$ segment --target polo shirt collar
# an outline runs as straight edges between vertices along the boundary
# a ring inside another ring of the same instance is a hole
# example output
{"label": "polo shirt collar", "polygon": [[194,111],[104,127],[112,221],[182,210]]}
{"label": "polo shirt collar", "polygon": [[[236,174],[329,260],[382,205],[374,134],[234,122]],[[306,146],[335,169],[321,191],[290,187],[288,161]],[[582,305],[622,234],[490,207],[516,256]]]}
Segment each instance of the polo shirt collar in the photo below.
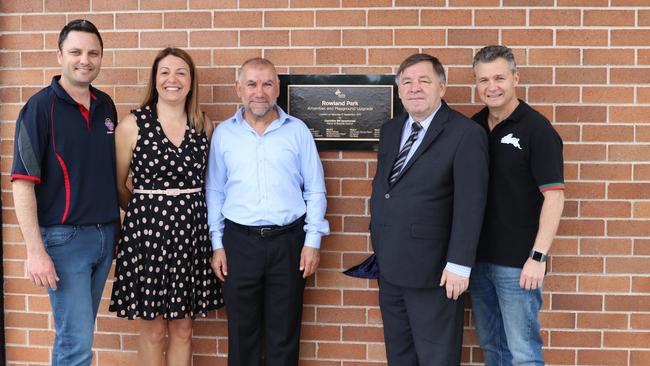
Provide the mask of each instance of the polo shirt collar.
{"label": "polo shirt collar", "polygon": [[[52,78],[51,87],[54,92],[58,98],[64,100],[69,103],[76,106],[79,105],[67,92],[59,83],[60,79],[61,79],[61,75],[57,75]],[[96,96],[96,89],[90,84],[90,95],[93,102],[100,102]]]}
{"label": "polo shirt collar", "polygon": [[[505,119],[498,124],[500,125],[507,121],[517,122],[521,121],[524,116],[528,113],[531,108],[528,104],[521,99],[518,99],[519,103],[513,112]],[[486,128],[488,128],[489,107],[485,107],[477,113],[477,119],[481,125],[482,125]]]}

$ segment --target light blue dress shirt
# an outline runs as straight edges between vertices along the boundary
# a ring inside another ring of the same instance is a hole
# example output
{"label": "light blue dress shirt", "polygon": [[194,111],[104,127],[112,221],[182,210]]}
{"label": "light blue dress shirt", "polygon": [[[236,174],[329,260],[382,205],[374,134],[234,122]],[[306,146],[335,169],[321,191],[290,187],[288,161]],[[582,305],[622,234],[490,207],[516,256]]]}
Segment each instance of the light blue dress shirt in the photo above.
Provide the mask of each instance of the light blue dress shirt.
{"label": "light blue dress shirt", "polygon": [[326,192],[322,165],[311,133],[302,121],[287,114],[280,108],[275,106],[279,115],[260,136],[243,118],[243,107],[231,118],[218,125],[212,137],[206,180],[206,195],[209,228],[213,251],[223,247],[222,239],[225,218],[239,224],[251,226],[276,225],[282,226],[292,223],[306,213],[306,223],[304,227],[306,233],[305,246],[319,248],[322,235],[329,235],[329,224],[324,218],[326,207]]}
{"label": "light blue dress shirt", "polygon": [[[437,108],[430,116],[419,122],[422,127],[418,132],[418,136],[411,147],[402,168],[404,168],[422,142],[424,136],[433,119],[440,108],[441,102]],[[471,275],[471,267],[456,264],[449,262],[447,262],[445,269],[453,273],[461,276],[467,278]],[[412,125],[415,120],[409,115],[404,124],[400,146],[400,150],[403,147],[411,133]]]}

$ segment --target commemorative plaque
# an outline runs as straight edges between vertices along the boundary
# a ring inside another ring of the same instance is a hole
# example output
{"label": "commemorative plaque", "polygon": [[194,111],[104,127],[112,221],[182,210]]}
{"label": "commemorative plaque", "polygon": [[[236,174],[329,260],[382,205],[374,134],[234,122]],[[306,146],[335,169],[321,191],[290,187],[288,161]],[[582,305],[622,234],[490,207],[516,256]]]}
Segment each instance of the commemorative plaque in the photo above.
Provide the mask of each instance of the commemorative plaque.
{"label": "commemorative plaque", "polygon": [[280,75],[281,89],[278,104],[288,113],[304,121],[309,128],[320,150],[377,150],[380,130],[381,125],[403,110],[398,97],[393,75]]}

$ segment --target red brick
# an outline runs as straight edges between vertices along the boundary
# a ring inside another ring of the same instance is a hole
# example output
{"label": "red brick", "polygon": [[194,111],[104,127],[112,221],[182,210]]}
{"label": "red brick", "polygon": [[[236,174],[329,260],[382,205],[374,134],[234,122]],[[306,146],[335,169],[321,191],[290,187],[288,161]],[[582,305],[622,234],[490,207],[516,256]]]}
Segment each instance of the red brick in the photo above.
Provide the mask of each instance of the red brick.
{"label": "red brick", "polygon": [[613,67],[610,71],[610,79],[612,84],[634,84],[645,83],[650,82],[650,77],[645,73],[650,72],[650,68],[619,68],[615,69]]}
{"label": "red brick", "polygon": [[[583,293],[595,292],[598,293],[606,293],[619,292],[628,293],[630,290],[630,280],[628,276],[613,276],[609,275],[607,276],[581,276],[579,282],[579,286],[578,290]],[[610,260],[615,258],[608,258],[607,263],[607,273],[612,273],[609,270]],[[584,326],[578,326],[584,329]]]}
{"label": "red brick", "polygon": [[561,46],[607,46],[609,42],[608,34],[608,30],[597,30],[575,29],[558,29],[556,32],[556,45]]}
{"label": "red brick", "polygon": [[491,7],[498,6],[500,1],[498,0],[449,0],[449,6],[452,7]]}
{"label": "red brick", "polygon": [[582,350],[578,350],[578,364],[583,365],[605,365],[609,366],[620,365],[628,365],[628,352],[625,350]]}
{"label": "red brick", "polygon": [[636,218],[650,218],[650,202],[635,202],[633,210],[633,217]]}
{"label": "red brick", "polygon": [[579,102],[580,98],[580,89],[577,87],[551,86],[536,86],[534,87],[530,87],[528,91],[528,101],[531,103],[564,103]]}
{"label": "red brick", "polygon": [[240,33],[240,46],[289,46],[289,31],[283,30],[249,30],[251,31],[242,30]]}
{"label": "red brick", "polygon": [[639,274],[647,273],[647,268],[650,263],[650,259],[648,258],[623,257],[621,258],[613,257],[615,258],[607,258],[606,267],[606,272],[611,273],[641,273]]}
{"label": "red brick", "polygon": [[116,28],[121,29],[157,29],[162,27],[163,22],[162,13],[117,13],[115,16],[115,20]]}
{"label": "red brick", "polygon": [[393,34],[392,30],[386,29],[350,29],[342,31],[343,39],[343,45],[348,46],[384,45],[393,43]]}
{"label": "red brick", "polygon": [[289,11],[284,10],[280,11],[264,11],[264,23],[265,27],[313,27],[314,23],[313,16],[313,12],[309,11]]}
{"label": "red brick", "polygon": [[445,45],[445,31],[440,29],[395,29],[395,45],[419,45],[424,46]]}
{"label": "red brick", "polygon": [[603,273],[603,258],[586,256],[554,256],[552,262],[552,266],[551,266],[553,273]]}
{"label": "red brick", "polygon": [[614,27],[633,26],[635,25],[635,12],[631,10],[585,10],[583,24],[585,26],[610,26]]}
{"label": "red brick", "polygon": [[536,46],[553,45],[553,31],[549,29],[504,29],[502,32],[503,43],[508,45],[517,46]]}
{"label": "red brick", "polygon": [[50,357],[50,353],[48,349],[44,348],[28,347],[20,347],[8,345],[6,348],[6,354],[7,360],[21,361],[32,362],[48,362]]}
{"label": "red brick", "polygon": [[6,34],[0,35],[0,49],[11,50],[24,50],[43,49],[43,37],[41,34],[33,33],[25,33],[21,34]]}
{"label": "red brick", "polygon": [[[250,58],[257,57],[261,57],[261,51],[257,49],[218,49],[213,52],[214,63],[217,65],[226,65],[239,66],[246,60]],[[277,61],[269,57],[272,61],[277,63]]]}
{"label": "red brick", "polygon": [[258,1],[254,0],[239,0],[239,7],[242,8],[284,8],[288,7],[289,0],[267,0],[263,2]]}
{"label": "red brick", "polygon": [[[21,31],[21,17],[17,15],[0,15],[0,31]],[[65,17],[63,21],[65,23]],[[2,5],[0,3],[0,8]]]}
{"label": "red brick", "polygon": [[529,22],[531,26],[581,26],[581,15],[579,10],[565,9],[530,9],[530,18]]}
{"label": "red brick", "polygon": [[45,0],[44,3],[45,12],[61,12],[84,11],[90,11],[90,0]]}
{"label": "red brick", "polygon": [[609,236],[616,236],[614,237],[623,236],[639,236],[643,237],[646,236],[650,236],[650,221],[646,220],[635,220],[627,221],[619,220],[608,222],[607,227],[607,231]]}
{"label": "red brick", "polygon": [[258,11],[214,11],[214,28],[256,28],[262,26],[262,12]]}
{"label": "red brick", "polygon": [[566,68],[558,67],[556,70],[556,84],[607,84],[607,68]]}
{"label": "red brick", "polygon": [[560,106],[556,106],[556,122],[570,122],[593,123],[602,123],[607,121],[607,109],[603,106]]}
{"label": "red brick", "polygon": [[291,30],[291,42],[292,46],[339,46],[341,43],[341,30]]}
{"label": "red brick", "polygon": [[603,304],[603,297],[599,295],[577,295],[555,294],[551,294],[552,308],[553,310],[590,311],[601,311]]}
{"label": "red brick", "polygon": [[316,62],[319,64],[338,64],[342,63],[347,64],[362,64],[366,63],[366,54],[364,49],[356,48],[322,48],[316,50]]}
{"label": "red brick", "polygon": [[580,169],[580,178],[587,180],[630,180],[633,166],[625,164],[594,164],[582,163]]}
{"label": "red brick", "polygon": [[187,5],[187,0],[140,0],[140,10],[158,10],[165,9],[163,10],[180,9],[186,9]]}
{"label": "red brick", "polygon": [[612,104],[619,103],[634,103],[634,88],[616,87],[585,87],[583,89],[582,98],[584,103],[608,103]]}
{"label": "red brick", "polygon": [[419,19],[418,11],[414,9],[415,10],[368,10],[368,26],[413,26],[418,25]]}
{"label": "red brick", "polygon": [[635,56],[634,53],[634,49],[628,48],[629,49],[619,48],[612,48],[608,49],[583,49],[583,65],[633,65]]}
{"label": "red brick", "polygon": [[187,32],[183,31],[176,32],[172,31],[167,31],[165,32],[144,32],[140,33],[140,41],[141,47],[150,48],[179,47],[187,47],[188,39]]}
{"label": "red brick", "polygon": [[198,28],[212,28],[212,13],[205,11],[203,12],[170,12],[164,14],[164,28],[171,28],[186,29],[188,26],[188,19],[191,19],[191,28],[195,29]]}
{"label": "red brick", "polygon": [[12,13],[35,12],[43,12],[43,0],[25,0],[23,1],[6,1],[0,2],[0,13]]}
{"label": "red brick", "polygon": [[580,63],[580,49],[562,48],[531,48],[529,51],[529,64],[534,65],[575,65]]}
{"label": "red brick", "polygon": [[610,332],[604,332],[603,339],[603,346],[609,348],[642,348],[647,347],[650,341],[650,332],[629,332],[631,331],[619,332],[612,331]]}
{"label": "red brick", "polygon": [[123,1],[101,1],[103,2],[93,1],[92,4],[92,11],[113,11],[118,10],[122,11],[127,10],[138,10],[138,0],[125,0]]}
{"label": "red brick", "polygon": [[[66,24],[66,19],[65,15],[23,15],[21,18],[21,29],[23,32],[28,31],[60,31],[61,27]],[[4,17],[2,20],[4,21]]]}
{"label": "red brick", "polygon": [[551,331],[551,347],[588,347],[592,348],[601,346],[601,336],[600,332],[574,331]]}
{"label": "red brick", "polygon": [[642,46],[647,45],[650,41],[650,30],[646,29],[628,29],[622,30],[612,29],[611,32],[611,46]]}
{"label": "red brick", "polygon": [[404,59],[418,51],[414,48],[395,48],[391,49],[385,48],[374,48],[368,50],[369,63],[373,64],[394,65],[399,65]]}
{"label": "red brick", "polygon": [[581,216],[586,218],[590,217],[597,218],[602,217],[629,218],[631,215],[631,205],[629,202],[611,201],[582,201],[580,204],[580,212]]}
{"label": "red brick", "polygon": [[342,340],[349,342],[384,342],[383,327],[354,326],[342,326]]}
{"label": "red brick", "polygon": [[420,13],[420,25],[425,26],[472,26],[472,14],[471,10],[457,9],[436,9],[434,10],[422,9]]}
{"label": "red brick", "polygon": [[650,160],[650,146],[628,145],[613,145],[609,147],[609,160],[614,161],[645,161]]}
{"label": "red brick", "polygon": [[366,26],[366,16],[365,11],[361,10],[321,10],[316,12],[316,26]]}
{"label": "red brick", "polygon": [[341,332],[340,327],[336,326],[317,325],[307,324],[303,324],[301,331],[301,341],[307,340],[328,341],[339,341],[341,338]]}
{"label": "red brick", "polygon": [[604,222],[601,220],[583,220],[565,219],[560,222],[558,230],[558,235],[567,236],[602,236],[604,233]]}
{"label": "red brick", "polygon": [[498,41],[498,31],[493,29],[448,29],[448,45],[471,45],[482,46],[488,44],[496,44]]}
{"label": "red brick", "polygon": [[325,308],[317,308],[317,321],[320,323],[349,324],[365,324],[366,317],[364,309],[348,308],[340,308],[329,307]]}
{"label": "red brick", "polygon": [[[484,10],[480,9],[475,11],[475,26],[497,26],[501,27],[508,26],[526,26],[526,10],[520,10],[505,9],[495,10]],[[504,42],[505,45],[510,43]]]}
{"label": "red brick", "polygon": [[329,359],[327,358],[342,359],[342,358],[349,359],[366,359],[366,348],[365,344],[341,343],[328,343],[320,342],[318,347],[317,356],[320,358]]}

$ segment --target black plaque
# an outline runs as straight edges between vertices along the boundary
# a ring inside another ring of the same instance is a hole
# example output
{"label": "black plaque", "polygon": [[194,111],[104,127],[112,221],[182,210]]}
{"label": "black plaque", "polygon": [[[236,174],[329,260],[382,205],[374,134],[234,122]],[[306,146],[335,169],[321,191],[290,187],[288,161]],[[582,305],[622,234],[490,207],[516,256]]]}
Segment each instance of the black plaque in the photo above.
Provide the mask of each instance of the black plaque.
{"label": "black plaque", "polygon": [[277,103],[288,113],[304,121],[309,128],[320,150],[377,150],[381,125],[403,110],[397,94],[397,88],[394,82],[394,75],[280,75],[281,92]]}

